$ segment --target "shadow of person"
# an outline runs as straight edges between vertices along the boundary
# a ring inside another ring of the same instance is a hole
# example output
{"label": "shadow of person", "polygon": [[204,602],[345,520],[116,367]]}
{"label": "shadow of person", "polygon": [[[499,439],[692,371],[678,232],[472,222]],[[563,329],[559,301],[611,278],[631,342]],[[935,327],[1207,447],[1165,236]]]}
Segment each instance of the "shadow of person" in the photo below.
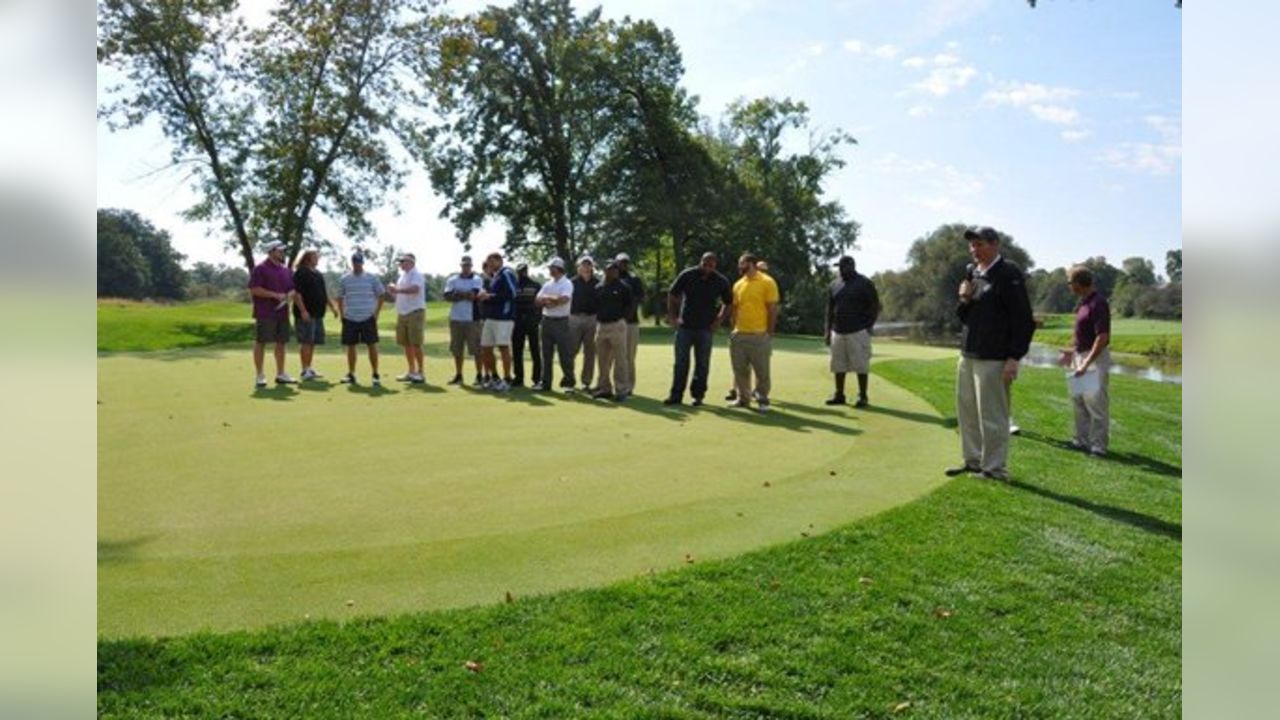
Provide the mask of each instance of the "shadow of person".
{"label": "shadow of person", "polygon": [[[1182,468],[1156,459],[1134,453],[1124,453],[1110,452],[1103,456],[1093,459],[1098,462],[1109,462],[1121,464],[1140,470],[1167,477],[1182,478]],[[1021,434],[1023,438],[1056,448],[1073,452],[1082,452],[1068,441],[1047,436],[1040,433],[1023,429]]]}
{"label": "shadow of person", "polygon": [[289,384],[279,384],[262,388],[254,388],[251,394],[251,398],[260,400],[291,401],[298,393],[297,389],[293,386]]}
{"label": "shadow of person", "polygon": [[955,417],[942,417],[931,414],[873,405],[858,409],[863,412],[886,415],[913,422],[938,425],[945,428],[955,428],[958,424]]}

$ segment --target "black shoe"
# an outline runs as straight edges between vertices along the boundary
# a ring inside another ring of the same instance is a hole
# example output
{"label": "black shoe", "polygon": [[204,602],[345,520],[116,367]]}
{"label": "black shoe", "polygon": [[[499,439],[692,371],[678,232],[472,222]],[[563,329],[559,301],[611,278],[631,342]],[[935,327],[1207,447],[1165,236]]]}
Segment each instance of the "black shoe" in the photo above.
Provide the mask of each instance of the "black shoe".
{"label": "black shoe", "polygon": [[613,394],[608,392],[601,391],[597,391],[591,394],[591,398],[598,400],[608,400],[613,399]]}
{"label": "black shoe", "polygon": [[672,396],[667,398],[663,401],[663,405],[671,406],[683,404],[680,398]]}
{"label": "black shoe", "polygon": [[846,397],[841,394],[834,394],[823,403],[829,406],[842,405],[846,404]]}
{"label": "black shoe", "polygon": [[539,383],[531,388],[535,390],[541,392],[552,392],[552,385],[544,383]]}
{"label": "black shoe", "polygon": [[699,407],[703,405],[703,398],[699,397],[693,399],[691,405],[695,407]]}
{"label": "black shoe", "polygon": [[563,378],[558,385],[562,389],[567,389],[571,390],[575,388],[576,384],[575,380],[571,378]]}
{"label": "black shoe", "polygon": [[948,468],[943,473],[949,477],[955,477],[967,473],[981,473],[981,468],[965,465]]}
{"label": "black shoe", "polygon": [[515,379],[509,382],[510,387],[524,387],[523,379]]}
{"label": "black shoe", "polygon": [[475,377],[473,385],[478,386],[482,386],[485,382],[486,379],[484,375],[478,373]]}
{"label": "black shoe", "polygon": [[854,404],[854,408],[865,408],[869,406],[869,402],[866,396],[860,396]]}
{"label": "black shoe", "polygon": [[724,399],[731,402],[736,401],[738,397],[736,390],[731,390],[725,395]]}
{"label": "black shoe", "polygon": [[1003,470],[994,470],[990,471],[982,471],[981,476],[987,479],[1008,482],[1010,478],[1007,471]]}
{"label": "black shoe", "polygon": [[461,385],[463,381],[461,375],[456,375],[446,384],[451,385]]}
{"label": "black shoe", "polygon": [[613,400],[616,402],[621,403],[626,401],[630,397],[631,393],[619,393],[614,396]]}

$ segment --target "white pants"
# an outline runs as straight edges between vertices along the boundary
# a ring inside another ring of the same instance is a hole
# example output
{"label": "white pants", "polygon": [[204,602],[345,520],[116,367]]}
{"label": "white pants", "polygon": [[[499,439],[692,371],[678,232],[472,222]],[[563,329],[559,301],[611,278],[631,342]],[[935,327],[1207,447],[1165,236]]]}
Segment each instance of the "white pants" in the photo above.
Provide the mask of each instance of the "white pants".
{"label": "white pants", "polygon": [[1010,430],[1009,410],[1011,405],[1009,387],[1003,380],[1004,360],[981,360],[961,356],[957,369],[956,395],[957,415],[961,439],[963,461],[966,466],[997,473],[1006,471]]}

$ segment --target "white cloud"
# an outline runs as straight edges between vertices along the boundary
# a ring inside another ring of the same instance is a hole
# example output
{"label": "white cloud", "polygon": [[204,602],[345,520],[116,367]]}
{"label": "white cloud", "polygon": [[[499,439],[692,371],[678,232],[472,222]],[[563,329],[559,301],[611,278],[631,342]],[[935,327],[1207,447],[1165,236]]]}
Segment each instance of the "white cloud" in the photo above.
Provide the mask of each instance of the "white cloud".
{"label": "white cloud", "polygon": [[998,84],[998,88],[987,91],[983,97],[983,102],[994,105],[1010,105],[1016,107],[1024,107],[1034,104],[1056,104],[1068,101],[1079,95],[1079,91],[1071,88],[1061,87],[1052,87],[1034,83],[1004,82]]}
{"label": "white cloud", "polygon": [[825,44],[821,43],[816,43],[809,46],[806,51],[810,56],[821,56],[825,50]]}
{"label": "white cloud", "polygon": [[902,63],[903,66],[909,68],[921,68],[925,66],[928,61],[926,58],[918,56],[913,56],[905,59]]}
{"label": "white cloud", "polygon": [[909,86],[913,90],[928,93],[938,97],[944,97],[965,86],[977,75],[976,69],[968,65],[955,67],[940,67],[933,69],[925,79]]}
{"label": "white cloud", "polygon": [[907,113],[910,117],[921,118],[931,115],[934,111],[932,107],[927,105],[918,105],[910,108]]}
{"label": "white cloud", "polygon": [[1106,150],[1101,156],[1102,161],[1116,168],[1131,172],[1156,176],[1168,176],[1178,171],[1181,158],[1181,132],[1180,119],[1161,115],[1146,115],[1142,120],[1158,137],[1158,142],[1125,142],[1114,145]]}
{"label": "white cloud", "polygon": [[1053,124],[1073,126],[1079,122],[1080,116],[1077,110],[1065,106],[1033,104],[1027,108],[1031,114],[1038,119]]}
{"label": "white cloud", "polygon": [[959,63],[959,59],[956,55],[950,54],[938,54],[933,59],[933,63],[937,66],[943,67],[955,65]]}
{"label": "white cloud", "polygon": [[814,43],[805,48],[798,57],[786,66],[786,73],[794,73],[804,69],[808,65],[810,58],[821,56],[825,50],[825,45],[822,43]]}
{"label": "white cloud", "polygon": [[843,42],[843,48],[850,53],[858,54],[862,52],[864,47],[861,41],[850,39]]}
{"label": "white cloud", "polygon": [[899,48],[891,44],[883,44],[871,50],[872,54],[879,58],[889,60],[894,59],[900,52]]}
{"label": "white cloud", "polygon": [[1077,142],[1086,139],[1091,136],[1091,132],[1087,130],[1071,129],[1061,131],[1060,135],[1064,141],[1071,142]]}
{"label": "white cloud", "polygon": [[944,164],[929,160],[909,160],[889,151],[871,163],[874,170],[886,176],[918,178],[919,183],[934,191],[936,196],[958,196],[971,197],[980,194],[985,186],[980,177],[962,171],[950,164]]}

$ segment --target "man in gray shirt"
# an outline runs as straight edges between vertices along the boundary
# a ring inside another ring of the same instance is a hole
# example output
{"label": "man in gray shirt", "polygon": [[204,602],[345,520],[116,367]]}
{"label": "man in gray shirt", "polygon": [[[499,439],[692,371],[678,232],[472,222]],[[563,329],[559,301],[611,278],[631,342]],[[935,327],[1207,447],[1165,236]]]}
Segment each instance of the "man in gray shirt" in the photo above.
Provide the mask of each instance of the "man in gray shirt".
{"label": "man in gray shirt", "polygon": [[358,251],[351,258],[352,270],[340,279],[336,300],[342,319],[342,343],[347,349],[348,373],[342,378],[341,383],[355,384],[356,344],[362,343],[366,344],[372,372],[372,385],[380,386],[380,376],[378,370],[378,342],[377,321],[387,292],[377,277],[364,271],[364,256]]}
{"label": "man in gray shirt", "polygon": [[450,352],[455,362],[455,375],[448,384],[461,386],[464,352],[469,352],[474,360],[476,372],[475,385],[480,385],[482,381],[482,370],[480,358],[481,323],[477,313],[477,298],[484,285],[483,277],[473,272],[472,257],[464,255],[461,260],[461,272],[447,278],[443,299],[451,303],[449,318],[450,336]]}

